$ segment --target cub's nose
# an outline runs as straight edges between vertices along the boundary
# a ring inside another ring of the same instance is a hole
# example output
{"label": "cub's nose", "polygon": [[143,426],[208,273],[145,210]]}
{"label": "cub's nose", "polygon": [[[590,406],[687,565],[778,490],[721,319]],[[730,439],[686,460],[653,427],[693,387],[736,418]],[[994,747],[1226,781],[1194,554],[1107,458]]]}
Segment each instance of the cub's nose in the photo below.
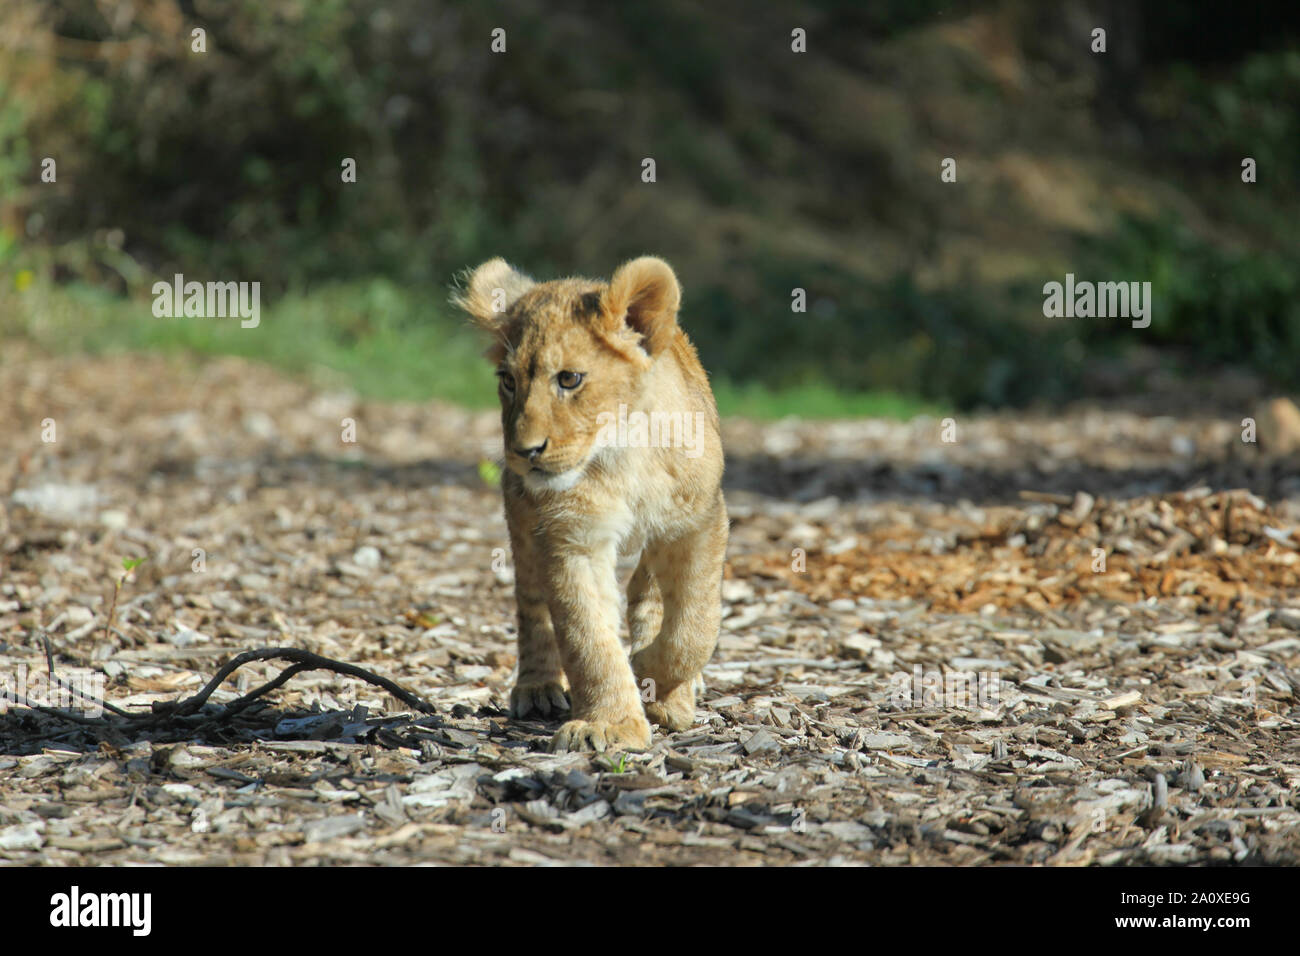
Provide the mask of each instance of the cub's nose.
{"label": "cub's nose", "polygon": [[535,461],[545,450],[549,443],[549,439],[545,439],[541,444],[530,447],[516,447],[516,453],[523,457],[525,457],[530,461]]}

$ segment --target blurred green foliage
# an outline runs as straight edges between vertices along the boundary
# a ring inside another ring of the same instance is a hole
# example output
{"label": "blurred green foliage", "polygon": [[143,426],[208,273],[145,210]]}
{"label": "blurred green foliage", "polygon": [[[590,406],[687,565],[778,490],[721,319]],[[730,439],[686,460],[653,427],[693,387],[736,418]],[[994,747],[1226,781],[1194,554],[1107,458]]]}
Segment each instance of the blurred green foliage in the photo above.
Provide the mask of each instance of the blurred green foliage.
{"label": "blurred green foliage", "polygon": [[[1155,221],[1127,220],[1115,234],[1091,247],[1095,273],[1122,279],[1138,277],[1151,282],[1153,307],[1150,326],[1140,334],[1147,343],[1178,348],[1183,354],[1206,363],[1235,362],[1253,367],[1279,383],[1295,383],[1300,357],[1300,274],[1295,260],[1272,253],[1227,249],[1198,237],[1175,220],[1167,218]],[[1087,321],[1087,341],[1102,344],[1117,332],[1114,318]]]}
{"label": "blurred green foliage", "polygon": [[[1113,326],[1044,322],[1041,283],[1087,266],[1106,279],[1152,279],[1158,296],[1147,343],[1174,346],[1201,363],[1238,362],[1292,385],[1300,321],[1296,308],[1296,158],[1300,151],[1300,60],[1292,17],[1234,33],[1234,57],[1206,68],[1177,54],[1204,25],[1191,15],[1165,24],[1147,8],[1133,30],[1157,53],[1126,118],[1106,113],[1106,62],[1042,6],[1018,0],[984,3],[824,0],[758,7],[735,0],[552,4],[396,0],[144,0],[112,6],[88,0],[6,0],[0,15],[0,270],[38,277],[24,300],[0,273],[0,329],[42,336],[61,313],[59,342],[241,353],[300,369],[321,363],[377,395],[492,401],[473,337],[446,307],[446,285],[458,270],[500,253],[534,275],[608,274],[623,257],[655,252],[676,265],[686,289],[683,319],[731,406],[766,413],[1018,404],[1069,399],[1087,387],[1087,357],[1122,342]],[[154,277],[260,280],[269,318],[257,337],[216,324],[152,319],[146,301]],[[959,156],[960,186],[938,180],[942,157]],[[1239,183],[1240,156],[1260,161],[1260,183]],[[42,156],[58,157],[59,184],[39,183]],[[793,26],[807,29],[809,54],[790,52]],[[190,52],[193,27],[207,29],[208,53]],[[507,53],[490,52],[491,30],[507,29]],[[656,159],[658,182],[640,182],[642,158]],[[344,157],[357,160],[358,182],[339,181]],[[808,312],[791,312],[792,289],[807,290]],[[1080,168],[1078,181],[1051,178]]]}

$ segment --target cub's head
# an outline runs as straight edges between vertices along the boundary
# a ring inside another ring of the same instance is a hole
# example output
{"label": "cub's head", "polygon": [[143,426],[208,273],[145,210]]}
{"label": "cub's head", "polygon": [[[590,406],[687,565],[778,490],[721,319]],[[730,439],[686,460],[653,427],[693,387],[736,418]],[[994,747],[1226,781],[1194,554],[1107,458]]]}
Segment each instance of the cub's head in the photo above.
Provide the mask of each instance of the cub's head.
{"label": "cub's head", "polygon": [[633,404],[641,394],[644,378],[657,359],[671,348],[678,331],[679,284],[670,266],[656,257],[642,257],[623,264],[607,282],[573,278],[537,283],[497,257],[475,268],[453,300],[494,337],[487,355],[497,365],[507,466],[535,490],[564,491],[576,484],[596,450],[596,439],[610,414],[617,415],[620,403]]}

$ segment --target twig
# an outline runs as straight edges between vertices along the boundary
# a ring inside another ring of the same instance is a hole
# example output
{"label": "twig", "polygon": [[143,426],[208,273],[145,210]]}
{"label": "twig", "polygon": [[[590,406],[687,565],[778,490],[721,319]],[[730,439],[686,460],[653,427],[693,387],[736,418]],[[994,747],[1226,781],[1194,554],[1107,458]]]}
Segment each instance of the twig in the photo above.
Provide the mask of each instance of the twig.
{"label": "twig", "polygon": [[57,686],[65,689],[84,701],[88,701],[118,716],[126,718],[134,716],[104,700],[92,696],[55,675],[52,650],[48,635],[42,634],[46,656],[48,677],[52,686]]}
{"label": "twig", "polygon": [[252,698],[281,685],[295,674],[307,669],[323,669],[364,680],[387,691],[399,700],[421,712],[429,714],[437,712],[432,704],[390,680],[358,666],[326,658],[299,648],[279,647],[260,649],[244,652],[223,666],[204,688],[192,697],[180,702],[159,702],[154,705],[155,713],[186,715],[196,712],[228,676],[243,665],[255,661],[280,659],[293,662],[296,666],[289,668],[280,676],[246,697]]}
{"label": "twig", "polygon": [[225,720],[244,710],[258,699],[287,683],[294,676],[308,670],[327,670],[363,680],[388,692],[403,703],[424,714],[436,714],[434,705],[389,679],[357,666],[328,658],[298,648],[276,647],[252,650],[242,653],[223,666],[197,694],[182,701],[155,701],[151,713],[133,714],[82,693],[75,688],[68,687],[86,699],[101,705],[120,720],[110,720],[104,717],[87,717],[67,711],[33,703],[24,696],[20,702],[36,711],[83,725],[106,729],[137,730],[155,726],[177,717],[191,716],[198,711],[226,678],[243,665],[254,661],[279,659],[293,662],[276,677],[224,706],[212,719]]}
{"label": "twig", "polygon": [[62,718],[79,724],[100,727],[111,726],[101,717],[86,717],[71,712],[34,703],[24,695],[17,701],[34,710],[48,715]]}
{"label": "twig", "polygon": [[224,719],[244,710],[258,699],[273,690],[281,686],[298,673],[311,669],[311,665],[304,663],[299,663],[291,666],[283,671],[276,677],[240,698],[226,704],[220,717]]}
{"label": "twig", "polygon": [[109,634],[112,629],[115,613],[118,594],[120,590],[120,584],[116,584],[110,600],[110,607],[104,630],[104,640],[106,643],[109,639]]}

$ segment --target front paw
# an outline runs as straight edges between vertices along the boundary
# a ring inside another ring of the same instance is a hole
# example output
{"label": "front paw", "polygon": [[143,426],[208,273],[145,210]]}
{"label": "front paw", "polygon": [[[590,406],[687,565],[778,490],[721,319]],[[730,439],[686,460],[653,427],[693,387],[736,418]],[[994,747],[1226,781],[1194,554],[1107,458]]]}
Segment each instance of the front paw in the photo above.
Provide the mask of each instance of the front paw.
{"label": "front paw", "polygon": [[556,680],[533,683],[517,683],[512,689],[510,695],[510,714],[516,718],[522,718],[534,713],[544,717],[570,709],[570,703],[562,683]]}
{"label": "front paw", "polygon": [[553,737],[552,748],[553,752],[594,751],[598,752],[648,749],[651,741],[651,727],[643,715],[638,714],[619,721],[591,720],[572,720],[564,724]]}

